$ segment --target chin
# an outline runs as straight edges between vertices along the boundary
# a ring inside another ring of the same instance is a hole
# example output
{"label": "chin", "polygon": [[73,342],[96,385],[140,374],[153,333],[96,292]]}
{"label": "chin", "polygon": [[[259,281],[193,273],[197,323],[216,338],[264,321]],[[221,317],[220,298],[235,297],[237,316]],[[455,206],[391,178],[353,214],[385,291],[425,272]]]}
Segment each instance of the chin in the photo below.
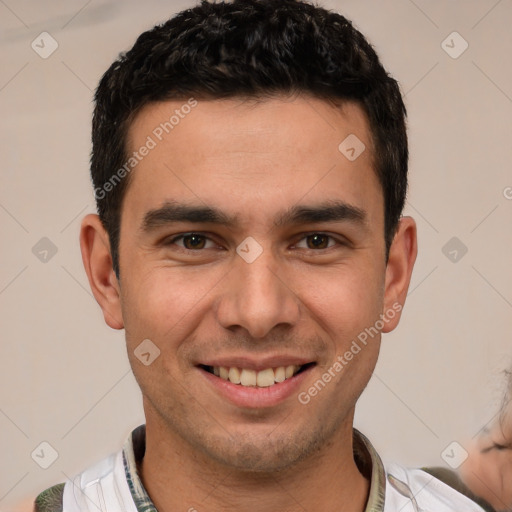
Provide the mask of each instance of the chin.
{"label": "chin", "polygon": [[276,473],[294,467],[303,460],[315,454],[325,444],[326,432],[322,431],[312,432],[308,431],[279,433],[275,429],[269,433],[258,435],[250,433],[241,434],[237,433],[221,440],[208,439],[202,442],[202,450],[208,458],[213,459],[225,466],[247,473]]}
{"label": "chin", "polygon": [[296,447],[285,446],[278,449],[274,446],[266,446],[246,444],[239,446],[234,452],[231,446],[228,452],[209,453],[210,457],[215,459],[222,464],[226,466],[242,472],[268,474],[283,471],[294,465],[305,457],[305,453]]}

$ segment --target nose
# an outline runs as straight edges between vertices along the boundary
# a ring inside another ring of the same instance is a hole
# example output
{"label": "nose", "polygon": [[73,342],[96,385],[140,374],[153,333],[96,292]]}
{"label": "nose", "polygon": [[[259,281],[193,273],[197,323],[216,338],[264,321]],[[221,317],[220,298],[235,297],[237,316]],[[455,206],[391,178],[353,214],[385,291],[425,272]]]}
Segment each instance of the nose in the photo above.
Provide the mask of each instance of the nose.
{"label": "nose", "polygon": [[234,330],[244,328],[252,338],[263,338],[276,327],[285,325],[289,328],[298,322],[300,314],[300,300],[294,292],[290,278],[285,276],[270,251],[264,251],[262,255],[250,264],[239,257],[235,257],[234,268],[227,274],[217,307],[217,315],[219,323],[226,329]]}

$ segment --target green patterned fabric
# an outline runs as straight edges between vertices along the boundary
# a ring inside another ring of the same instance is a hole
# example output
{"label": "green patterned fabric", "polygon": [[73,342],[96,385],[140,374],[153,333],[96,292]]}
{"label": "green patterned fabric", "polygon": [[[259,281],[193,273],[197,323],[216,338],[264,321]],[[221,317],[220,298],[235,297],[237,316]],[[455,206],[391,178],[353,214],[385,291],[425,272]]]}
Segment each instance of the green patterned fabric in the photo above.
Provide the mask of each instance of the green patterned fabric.
{"label": "green patterned fabric", "polygon": [[[353,432],[354,450],[354,458],[360,471],[370,482],[370,492],[365,512],[380,512],[384,511],[385,487],[385,471],[381,459],[367,438],[354,428]],[[126,477],[132,497],[137,508],[138,512],[158,512],[155,506],[146,491],[139,476],[138,467],[142,461],[145,451],[145,425],[143,424],[133,430],[126,440],[123,447],[123,458]],[[37,496],[35,512],[63,512],[63,503],[64,482],[45,490]]]}
{"label": "green patterned fabric", "polygon": [[35,501],[35,512],[62,512],[63,505],[62,500],[64,487],[65,483],[60,483],[44,491],[38,495]]}

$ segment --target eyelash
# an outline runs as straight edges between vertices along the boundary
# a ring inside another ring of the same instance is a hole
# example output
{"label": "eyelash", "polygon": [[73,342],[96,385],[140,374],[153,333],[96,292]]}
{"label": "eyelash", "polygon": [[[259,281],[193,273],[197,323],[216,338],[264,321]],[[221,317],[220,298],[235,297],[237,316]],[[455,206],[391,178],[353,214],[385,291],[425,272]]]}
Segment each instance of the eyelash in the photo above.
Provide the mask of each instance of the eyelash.
{"label": "eyelash", "polygon": [[[196,235],[197,236],[213,242],[211,238],[204,234],[199,232],[187,232],[176,236],[170,239],[164,243],[165,246],[169,246],[175,244],[179,240],[186,238],[188,236]],[[299,242],[308,238],[315,235],[320,235],[336,242],[337,245],[342,246],[347,245],[347,243],[340,240],[329,234],[321,232],[311,232],[303,235],[299,240]],[[208,248],[196,249],[186,249],[188,248],[177,246],[182,250],[189,253],[200,252],[205,250]],[[319,252],[324,251],[330,249],[335,246],[335,244],[328,247],[321,249],[311,249],[307,248],[306,250],[315,252]]]}
{"label": "eyelash", "polygon": [[493,444],[492,448],[498,450],[504,450],[511,449],[511,446],[509,445],[505,445],[498,443],[493,443]]}

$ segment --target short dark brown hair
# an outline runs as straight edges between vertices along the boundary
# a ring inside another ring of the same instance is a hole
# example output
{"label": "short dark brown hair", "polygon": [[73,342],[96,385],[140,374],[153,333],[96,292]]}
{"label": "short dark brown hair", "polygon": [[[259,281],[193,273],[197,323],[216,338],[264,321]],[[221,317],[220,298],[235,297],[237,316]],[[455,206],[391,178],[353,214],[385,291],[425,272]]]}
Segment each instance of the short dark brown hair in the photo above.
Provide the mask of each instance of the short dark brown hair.
{"label": "short dark brown hair", "polygon": [[140,35],[132,48],[119,56],[103,76],[96,91],[92,133],[91,171],[99,216],[109,236],[114,270],[119,278],[119,255],[120,212],[130,175],[121,171],[128,159],[126,137],[131,121],[140,109],[151,102],[175,99],[221,99],[233,97],[263,98],[283,94],[307,93],[322,99],[338,101],[356,101],[364,110],[370,123],[375,171],[383,188],[386,253],[386,258],[404,206],[407,187],[408,149],[405,118],[406,110],[397,82],[386,72],[373,48],[361,33],[342,15],[300,0],[238,0],[212,3],[203,0],[200,4],[177,14],[166,22]]}

